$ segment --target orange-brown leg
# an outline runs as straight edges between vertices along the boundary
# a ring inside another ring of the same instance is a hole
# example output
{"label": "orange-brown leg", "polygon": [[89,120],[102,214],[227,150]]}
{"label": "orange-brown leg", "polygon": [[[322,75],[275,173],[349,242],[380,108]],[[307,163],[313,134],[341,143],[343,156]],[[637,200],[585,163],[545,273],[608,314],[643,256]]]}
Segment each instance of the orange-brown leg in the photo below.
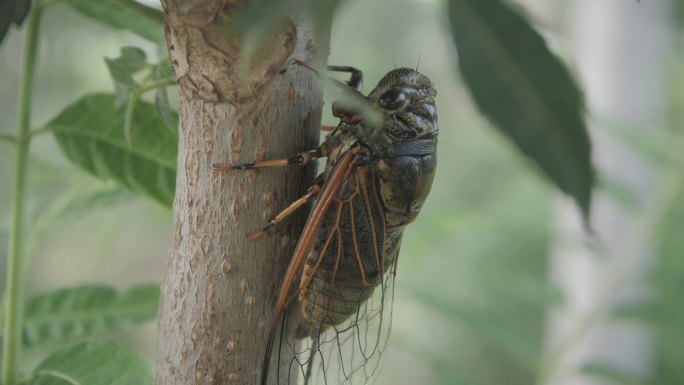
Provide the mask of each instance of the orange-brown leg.
{"label": "orange-brown leg", "polygon": [[260,230],[247,235],[249,239],[255,240],[264,235],[266,231],[275,226],[281,222],[288,216],[293,213],[299,208],[308,202],[311,198],[315,196],[320,192],[321,188],[319,185],[314,185],[309,188],[307,193],[298,199],[293,202],[287,207],[279,213]]}
{"label": "orange-brown leg", "polygon": [[310,151],[301,153],[289,158],[277,159],[238,164],[231,165],[213,164],[214,171],[219,172],[228,172],[236,170],[248,170],[260,168],[283,167],[290,165],[300,165],[302,166],[307,164],[311,161],[326,155],[321,147]]}

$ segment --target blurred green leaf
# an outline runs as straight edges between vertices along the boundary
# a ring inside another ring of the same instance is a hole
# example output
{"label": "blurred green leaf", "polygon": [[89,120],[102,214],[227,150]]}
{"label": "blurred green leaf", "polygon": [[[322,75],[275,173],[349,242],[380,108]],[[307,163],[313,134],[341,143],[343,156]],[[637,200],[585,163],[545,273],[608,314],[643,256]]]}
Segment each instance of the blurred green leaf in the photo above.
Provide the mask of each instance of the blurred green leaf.
{"label": "blurred green leaf", "polygon": [[639,312],[635,312],[633,307],[630,315],[636,314],[649,322],[651,332],[656,336],[654,372],[655,379],[652,383],[660,385],[684,384],[684,350],[681,345],[684,340],[684,307],[681,302],[684,295],[684,240],[682,233],[684,221],[684,191],[680,185],[678,193],[673,203],[666,212],[661,225],[656,234],[660,242],[655,248],[659,253],[658,257],[649,277],[650,290],[653,294],[651,302]]}
{"label": "blurred green leaf", "polygon": [[609,173],[599,173],[597,180],[596,188],[609,196],[616,202],[620,204],[622,208],[633,211],[639,208],[639,200],[635,193],[625,186],[625,183]]}
{"label": "blurred green leaf", "polygon": [[594,116],[592,120],[599,124],[602,129],[621,144],[624,144],[646,160],[651,162],[656,166],[661,166],[667,162],[667,155],[665,150],[672,139],[672,131],[661,127],[637,127],[627,122],[619,122],[614,119]]}
{"label": "blurred green leaf", "polygon": [[[165,40],[163,28],[163,15],[161,12],[135,2],[131,0],[120,2],[109,0],[65,0],[69,5],[79,12],[83,14],[106,24],[117,29],[125,29],[135,33],[146,39],[158,44],[164,44]],[[125,7],[120,4],[123,3],[131,4],[131,7]]]}
{"label": "blurred green leaf", "polygon": [[271,28],[279,20],[285,17],[296,17],[305,11],[314,16],[315,20],[326,20],[330,19],[338,5],[345,0],[257,0],[251,2],[240,15],[232,20],[229,28],[234,31],[253,33],[262,33]]}
{"label": "blurred green leaf", "polygon": [[117,101],[117,105],[121,105],[131,96],[130,94],[139,86],[132,76],[137,72],[149,66],[146,60],[146,56],[144,51],[137,47],[127,46],[121,48],[121,53],[119,57],[111,59],[105,57],[105,61],[115,86]]}
{"label": "blurred green leaf", "polygon": [[421,303],[430,307],[438,313],[463,323],[469,331],[497,347],[506,353],[524,367],[530,369],[535,368],[538,360],[538,349],[533,338],[527,338],[518,330],[513,330],[506,324],[505,320],[478,309],[461,304],[451,303],[419,288],[413,287],[411,292]]}
{"label": "blurred green leaf", "polygon": [[125,292],[121,293],[109,287],[99,286],[86,286],[74,288],[63,289],[31,298],[25,306],[24,325],[23,333],[24,337],[24,345],[32,347],[57,342],[66,342],[110,331],[122,329],[151,320],[156,317],[160,294],[158,285],[145,285],[132,288]]}
{"label": "blurred green leaf", "polygon": [[77,219],[96,210],[112,206],[130,199],[133,195],[118,185],[108,184],[104,184],[98,180],[93,182],[69,191],[60,197],[55,198],[51,203],[54,204],[46,211],[42,211],[36,221],[44,221],[49,217],[48,223],[60,222]]}
{"label": "blurred green leaf", "polygon": [[115,107],[115,96],[110,94],[95,94],[85,96],[73,103],[46,125],[54,134],[60,146],[68,158],[75,164],[101,179],[112,180],[133,191],[150,197],[170,208],[174,195],[178,135],[168,130],[156,114],[155,107],[146,102],[139,102],[131,118],[131,147],[127,143],[124,133],[124,114]]}
{"label": "blurred green leaf", "polygon": [[158,87],[155,92],[155,108],[160,118],[166,127],[170,130],[174,132],[177,130],[178,124],[178,117],[176,112],[171,109],[168,98],[166,87]]}
{"label": "blurred green leaf", "polygon": [[0,43],[3,41],[11,25],[21,26],[29,11],[31,6],[31,0],[4,0],[0,2]]}
{"label": "blurred green leaf", "polygon": [[558,187],[577,201],[585,218],[589,215],[593,173],[590,158],[590,144],[583,117],[583,99],[578,88],[568,72],[558,59],[550,52],[543,39],[521,15],[499,0],[448,0],[452,32],[457,45],[460,70],[480,110],[519,147],[523,153],[533,159]]}
{"label": "blurred green leaf", "polygon": [[647,379],[636,377],[638,376],[626,372],[608,364],[596,363],[591,363],[582,367],[580,371],[582,374],[606,380],[610,383],[613,383],[617,385],[644,385],[651,384]]}
{"label": "blurred green leaf", "polygon": [[[114,59],[104,58],[114,83],[116,94],[116,106],[120,107],[125,104],[124,122],[123,127],[126,143],[131,144],[131,130],[134,111],[141,95],[146,91],[155,90],[155,108],[163,123],[168,127],[172,127],[171,131],[175,131],[177,124],[177,113],[171,110],[166,92],[166,85],[175,84],[175,80],[169,62],[164,60],[154,65],[147,63],[144,51],[136,47],[128,46],[122,48],[120,56]],[[149,72],[142,80],[142,84],[138,83],[134,78],[135,73],[147,68]]]}
{"label": "blurred green leaf", "polygon": [[81,343],[56,351],[36,367],[28,384],[35,385],[153,385],[154,377],[151,365],[143,360],[136,354],[113,343],[104,341],[94,341]]}
{"label": "blurred green leaf", "polygon": [[677,0],[675,4],[678,18],[677,17],[678,27],[680,28],[684,28],[684,0]]}
{"label": "blurred green leaf", "polygon": [[[330,32],[326,26],[331,25],[333,15],[338,6],[343,0],[255,0],[227,22],[224,27],[226,33],[234,34],[242,37],[242,65],[249,69],[251,61],[270,32],[272,32],[287,19],[293,20],[304,14],[310,15],[314,21],[314,27],[317,31],[315,36],[324,36]],[[306,49],[313,53],[319,48],[311,41]]]}
{"label": "blurred green leaf", "polygon": [[677,328],[684,324],[684,309],[680,308],[681,302],[681,297],[668,299],[659,297],[658,301],[646,301],[624,304],[614,310],[612,314],[613,317],[625,320],[631,320],[650,323],[654,328]]}
{"label": "blurred green leaf", "polygon": [[[178,125],[178,113],[171,108],[168,97],[167,88],[163,86],[161,87],[157,87],[155,91],[155,106],[157,113],[168,129],[174,132],[177,131]],[[173,78],[172,70],[168,62],[163,62],[156,66],[154,73],[155,80],[159,80],[169,78]]]}
{"label": "blurred green leaf", "polygon": [[32,230],[25,239],[25,254],[30,261],[34,249],[50,229],[60,227],[68,222],[79,218],[98,209],[103,209],[133,198],[133,194],[116,184],[107,184],[91,179],[89,183],[67,191],[59,196],[50,196],[48,207],[39,206],[32,210]]}

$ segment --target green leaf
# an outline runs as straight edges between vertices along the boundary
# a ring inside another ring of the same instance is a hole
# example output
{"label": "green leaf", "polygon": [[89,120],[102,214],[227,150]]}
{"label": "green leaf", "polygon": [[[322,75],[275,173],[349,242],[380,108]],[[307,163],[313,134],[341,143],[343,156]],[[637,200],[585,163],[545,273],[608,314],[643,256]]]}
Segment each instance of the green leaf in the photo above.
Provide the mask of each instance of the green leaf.
{"label": "green leaf", "polygon": [[[252,71],[252,60],[272,53],[272,48],[267,44],[269,35],[283,27],[287,24],[286,20],[294,20],[302,14],[310,15],[314,21],[315,34],[321,36],[329,33],[324,26],[330,25],[335,11],[344,0],[256,0],[251,2],[224,23],[224,32],[228,34],[234,34],[241,37],[242,45],[240,64],[244,70]],[[314,53],[318,48],[315,44],[309,44],[306,50]]]}
{"label": "green leaf", "polygon": [[178,117],[176,112],[171,109],[168,98],[166,87],[158,87],[155,92],[155,106],[157,113],[164,124],[168,129],[172,131],[176,131],[178,126]]}
{"label": "green leaf", "polygon": [[580,370],[582,374],[600,379],[608,383],[612,383],[618,385],[646,385],[651,383],[645,378],[640,378],[633,374],[628,373],[624,370],[607,364],[595,362],[584,365]]}
{"label": "green leaf", "polygon": [[594,178],[590,157],[590,144],[583,115],[584,104],[581,93],[567,70],[550,51],[542,38],[521,15],[499,0],[450,0],[448,4],[452,31],[457,46],[460,70],[481,112],[485,115],[518,146],[521,151],[536,162],[546,174],[560,189],[574,198],[580,207],[584,216],[588,220],[592,187]]}
{"label": "green leaf", "polygon": [[[172,109],[169,103],[168,95],[166,87],[158,87],[155,91],[155,106],[157,113],[168,129],[175,132],[178,126],[178,113]],[[156,81],[157,80],[168,78],[172,78],[173,74],[170,66],[165,61],[156,66],[154,73]]]}
{"label": "green leaf", "polygon": [[677,11],[677,25],[680,29],[684,27],[684,0],[678,0],[675,2],[675,6]]}
{"label": "green leaf", "polygon": [[86,286],[74,288],[63,289],[31,298],[27,303],[25,309],[23,334],[24,338],[24,345],[32,347],[57,342],[64,342],[97,334],[127,328],[151,320],[156,317],[160,293],[158,285],[145,285],[132,288],[125,292],[121,293],[109,287],[99,286]]}
{"label": "green leaf", "polygon": [[51,195],[49,205],[36,207],[31,214],[32,232],[26,237],[24,251],[25,255],[33,255],[33,250],[40,242],[48,231],[53,228],[62,227],[67,223],[99,209],[107,208],[133,198],[133,194],[114,183],[105,183],[91,179],[88,183],[69,190],[58,196]]}
{"label": "green leaf", "polygon": [[81,13],[117,29],[125,29],[135,33],[146,39],[159,44],[163,44],[165,40],[163,29],[163,14],[159,11],[153,9],[136,3],[132,1],[127,1],[124,3],[131,3],[132,7],[124,7],[120,3],[110,0],[66,0],[66,3]]}
{"label": "green leaf", "polygon": [[153,385],[154,379],[152,367],[135,353],[110,342],[104,341],[93,341],[81,343],[56,351],[36,367],[28,384],[35,385]]}
{"label": "green leaf", "polygon": [[75,164],[92,174],[103,180],[113,180],[134,192],[148,196],[168,207],[172,204],[174,195],[177,147],[178,138],[176,133],[169,131],[157,115],[154,106],[149,103],[138,101],[131,120],[131,147],[127,143],[124,133],[124,113],[115,108],[115,96],[110,94],[95,94],[85,96],[73,103],[46,125],[54,134],[60,146],[68,158]]}
{"label": "green leaf", "polygon": [[12,24],[16,25],[17,27],[21,25],[27,16],[31,6],[31,0],[4,0],[0,2],[0,43],[2,42],[7,32]]}
{"label": "green leaf", "polygon": [[336,9],[344,0],[257,0],[251,2],[238,16],[230,20],[230,27],[233,31],[242,32],[247,32],[247,34],[259,34],[263,33],[284,17],[296,17],[303,12],[305,12],[313,16],[316,21],[329,20]]}
{"label": "green leaf", "polygon": [[58,222],[63,223],[66,221],[78,219],[89,213],[116,205],[131,199],[132,194],[118,185],[112,184],[103,184],[102,182],[92,180],[88,183],[65,192],[62,196],[54,197],[51,201],[51,205],[46,209],[42,209],[41,215],[36,215],[36,221],[42,223],[53,223]]}
{"label": "green leaf", "polygon": [[121,55],[115,59],[104,58],[111,77],[114,82],[117,98],[117,105],[121,105],[129,98],[132,91],[139,86],[132,76],[137,72],[149,66],[146,60],[146,56],[144,51],[137,47],[127,46],[121,48]]}
{"label": "green leaf", "polygon": [[523,367],[532,368],[536,365],[538,359],[537,347],[532,339],[527,337],[518,330],[512,330],[504,319],[499,318],[479,309],[462,304],[451,303],[430,293],[423,289],[411,286],[411,293],[423,304],[440,314],[461,323],[471,333],[484,342],[488,342],[520,363]]}

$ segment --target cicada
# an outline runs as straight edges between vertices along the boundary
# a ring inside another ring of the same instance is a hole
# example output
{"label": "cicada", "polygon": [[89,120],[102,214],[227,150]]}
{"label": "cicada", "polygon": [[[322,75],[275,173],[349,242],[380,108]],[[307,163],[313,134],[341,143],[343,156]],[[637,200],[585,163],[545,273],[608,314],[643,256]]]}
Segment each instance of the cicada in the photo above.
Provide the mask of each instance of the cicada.
{"label": "cicada", "polygon": [[[405,226],[416,218],[427,197],[435,174],[438,128],[434,84],[425,76],[411,68],[398,68],[387,73],[367,97],[361,93],[363,72],[351,67],[329,66],[327,70],[350,72],[350,80],[341,84],[361,99],[361,106],[335,102],[332,114],[341,120],[318,148],[288,158],[233,165],[214,165],[214,170],[222,172],[291,165],[304,165],[318,158],[327,157],[327,164],[307,193],[278,214],[261,230],[249,236],[256,239],[307,202],[314,202],[285,275],[276,301],[274,322],[268,337],[268,347],[260,383],[266,385],[269,375],[269,363],[274,350],[278,355],[286,348],[293,357],[289,370],[300,370],[305,383],[312,383],[312,377],[321,377],[327,383],[365,383],[377,371],[380,357],[386,348],[391,324],[391,300],[398,255]],[[288,311],[295,311],[295,338],[276,337],[280,322]]]}

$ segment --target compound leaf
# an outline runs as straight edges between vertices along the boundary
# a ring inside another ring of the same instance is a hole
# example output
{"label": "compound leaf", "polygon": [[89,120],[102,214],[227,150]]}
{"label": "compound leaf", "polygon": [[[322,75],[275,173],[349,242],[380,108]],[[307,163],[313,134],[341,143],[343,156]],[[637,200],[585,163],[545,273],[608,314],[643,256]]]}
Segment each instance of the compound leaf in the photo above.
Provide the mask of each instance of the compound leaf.
{"label": "compound leaf", "polygon": [[74,288],[63,289],[31,298],[26,305],[25,310],[23,335],[25,346],[36,346],[54,342],[63,342],[85,337],[100,333],[121,329],[154,319],[156,316],[160,294],[158,285],[145,285],[136,287],[122,293],[109,287],[99,286],[86,286]]}
{"label": "compound leaf", "polygon": [[113,180],[132,191],[150,197],[168,207],[172,205],[175,189],[175,180],[177,145],[178,139],[177,134],[167,129],[156,113],[154,105],[139,100],[131,117],[130,134],[130,147],[124,133],[124,113],[115,107],[115,96],[111,94],[94,94],[84,96],[69,106],[45,126],[54,133],[60,146],[68,158],[74,163],[85,170],[103,180]]}
{"label": "compound leaf", "polygon": [[136,5],[137,11],[123,6],[112,0],[66,0],[66,2],[77,11],[83,14],[117,29],[125,29],[135,33],[146,39],[158,44],[164,44],[165,39],[163,29],[163,14],[159,11],[141,4],[130,3]]}
{"label": "compound leaf", "polygon": [[127,385],[131,384],[142,385],[154,385],[154,379],[152,367],[135,353],[110,342],[104,341],[92,341],[78,344],[56,351],[36,367],[28,384],[33,385]]}

